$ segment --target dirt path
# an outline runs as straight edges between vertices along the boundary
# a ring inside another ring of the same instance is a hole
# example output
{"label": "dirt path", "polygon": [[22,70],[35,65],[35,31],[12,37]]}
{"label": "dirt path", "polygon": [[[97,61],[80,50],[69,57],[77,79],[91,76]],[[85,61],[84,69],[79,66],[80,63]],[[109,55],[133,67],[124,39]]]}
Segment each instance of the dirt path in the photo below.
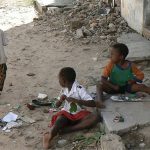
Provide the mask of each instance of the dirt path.
{"label": "dirt path", "polygon": [[[70,39],[67,41],[62,31],[60,30],[52,30],[51,26],[47,24],[46,20],[38,23],[31,22],[35,16],[34,10],[31,6],[25,7],[21,0],[14,1],[12,0],[1,0],[0,17],[0,28],[5,29],[9,40],[9,43],[5,50],[8,57],[8,66],[7,79],[6,79],[4,91],[0,98],[0,117],[4,116],[7,113],[12,110],[19,115],[23,115],[27,116],[36,120],[36,123],[32,124],[24,124],[21,128],[12,130],[10,133],[0,132],[0,149],[9,150],[31,150],[42,150],[41,139],[42,135],[44,131],[48,125],[51,116],[43,112],[45,108],[37,109],[34,111],[29,111],[26,107],[26,103],[31,101],[33,98],[37,97],[38,93],[46,93],[51,98],[55,97],[59,92],[60,88],[57,77],[59,71],[62,67],[69,66],[73,67],[76,70],[79,82],[87,86],[94,83],[99,77],[103,67],[106,63],[107,59],[106,57],[96,57],[104,50],[108,49],[108,44],[103,41],[97,44],[88,44],[81,41],[83,40],[78,40],[75,42]],[[72,138],[77,134],[61,136],[71,142],[72,142]],[[17,110],[12,108],[19,105],[20,105],[20,109]],[[26,76],[30,73],[36,74],[33,76]],[[90,134],[85,131],[84,135]],[[66,149],[70,150],[70,146],[65,148]],[[55,146],[57,141],[60,137],[54,143]],[[55,20],[50,21],[55,23]],[[148,76],[149,72],[145,75]],[[94,130],[98,130],[96,127]],[[90,147],[89,149],[95,149]],[[54,149],[56,149],[54,145]],[[10,13],[15,12],[12,14]]]}
{"label": "dirt path", "polygon": [[[18,150],[33,150],[37,149],[41,150],[42,146],[41,143],[41,139],[43,131],[47,126],[49,122],[50,118],[50,114],[44,114],[42,109],[38,109],[34,111],[30,111],[27,109],[25,104],[30,101],[37,96],[39,92],[48,94],[51,98],[57,95],[60,89],[58,82],[57,75],[59,71],[62,67],[69,66],[74,67],[77,73],[79,81],[84,84],[92,82],[93,78],[98,78],[100,75],[100,68],[103,68],[101,63],[93,60],[97,55],[97,53],[107,47],[104,42],[102,45],[84,45],[77,43],[69,42],[68,44],[66,41],[63,34],[59,34],[59,31],[51,32],[48,27],[42,26],[34,26],[33,22],[26,24],[18,22],[28,15],[24,12],[29,12],[28,8],[24,8],[25,11],[20,10],[16,9],[17,14],[22,13],[22,19],[18,18],[17,27],[14,27],[16,24],[15,18],[12,22],[11,18],[7,18],[14,9],[15,7],[14,3],[7,3],[6,0],[3,4],[4,8],[0,9],[0,18],[3,18],[2,14],[6,15],[5,21],[4,18],[0,24],[2,28],[6,31],[9,41],[9,45],[5,48],[8,59],[8,66],[7,79],[6,79],[4,91],[0,98],[0,116],[3,116],[13,109],[14,106],[20,105],[21,107],[18,111],[14,110],[13,112],[17,113],[20,115],[25,115],[36,120],[36,123],[32,125],[25,125],[19,129],[15,129],[9,133],[1,132],[0,141],[0,149],[9,150],[15,149]],[[36,75],[31,77],[26,75],[29,73],[33,73]],[[33,19],[34,16],[31,16],[31,18]],[[10,25],[8,22],[11,21]],[[6,8],[5,6],[9,4]],[[10,26],[5,26],[8,24]],[[29,21],[28,19],[26,23]]]}

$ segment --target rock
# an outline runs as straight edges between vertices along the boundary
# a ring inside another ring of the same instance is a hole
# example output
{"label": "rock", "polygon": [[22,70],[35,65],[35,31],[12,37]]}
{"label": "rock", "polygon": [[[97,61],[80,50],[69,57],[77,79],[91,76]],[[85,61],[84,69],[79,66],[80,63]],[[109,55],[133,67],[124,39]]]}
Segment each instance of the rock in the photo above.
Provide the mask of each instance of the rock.
{"label": "rock", "polygon": [[94,9],[94,4],[89,4],[89,8],[90,10]]}
{"label": "rock", "polygon": [[70,26],[71,30],[76,30],[82,27],[84,24],[82,21],[78,20],[75,20],[70,22]]}
{"label": "rock", "polygon": [[129,142],[127,145],[126,143],[126,148],[129,149],[131,149],[131,144]]}
{"label": "rock", "polygon": [[35,76],[35,74],[33,73],[28,73],[27,76]]}
{"label": "rock", "polygon": [[117,27],[112,23],[111,23],[108,25],[109,29],[113,29]]}
{"label": "rock", "polygon": [[65,146],[68,142],[67,140],[63,139],[61,140],[59,140],[58,143],[58,147],[60,147],[60,148]]}
{"label": "rock", "polygon": [[11,84],[10,82],[9,86],[13,86],[12,82]]}
{"label": "rock", "polygon": [[140,148],[144,148],[146,144],[144,143],[140,143],[139,146]]}
{"label": "rock", "polygon": [[126,23],[125,20],[123,20],[119,23],[122,24]]}
{"label": "rock", "polygon": [[115,36],[107,35],[107,39],[110,40],[116,40],[118,38]]}
{"label": "rock", "polygon": [[104,150],[125,150],[125,147],[121,139],[121,137],[115,134],[105,134],[107,135],[103,135],[101,138],[101,149]]}
{"label": "rock", "polygon": [[98,24],[95,22],[94,22],[90,24],[90,28],[95,28]]}
{"label": "rock", "polygon": [[98,58],[96,57],[91,58],[94,59],[92,60],[96,62],[97,60],[98,62]]}
{"label": "rock", "polygon": [[86,39],[83,41],[82,42],[83,45],[88,45],[90,42],[90,40],[88,39]]}
{"label": "rock", "polygon": [[76,34],[77,38],[83,38],[84,36],[82,29],[81,28],[76,30]]}
{"label": "rock", "polygon": [[49,109],[43,109],[43,113],[49,113]]}
{"label": "rock", "polygon": [[60,32],[62,33],[67,33],[67,29],[65,29]]}
{"label": "rock", "polygon": [[90,51],[92,49],[88,48],[83,48],[83,51]]}
{"label": "rock", "polygon": [[85,36],[92,36],[93,33],[89,30],[85,28],[87,27],[82,27],[83,33]]}
{"label": "rock", "polygon": [[103,40],[107,39],[107,36],[101,36],[99,37]]}

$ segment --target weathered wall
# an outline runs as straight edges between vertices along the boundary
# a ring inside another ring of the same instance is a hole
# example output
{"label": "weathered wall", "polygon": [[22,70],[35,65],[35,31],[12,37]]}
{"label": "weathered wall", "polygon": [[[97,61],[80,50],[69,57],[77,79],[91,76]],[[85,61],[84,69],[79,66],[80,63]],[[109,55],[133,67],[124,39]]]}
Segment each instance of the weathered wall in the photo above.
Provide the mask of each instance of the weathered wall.
{"label": "weathered wall", "polygon": [[[121,13],[122,15],[128,23],[130,27],[137,31],[137,32],[142,33],[143,29],[144,19],[144,0],[121,0]],[[150,0],[146,0],[148,1]]]}
{"label": "weathered wall", "polygon": [[146,26],[150,26],[150,0],[144,0],[144,9],[145,7],[144,12],[144,25]]}

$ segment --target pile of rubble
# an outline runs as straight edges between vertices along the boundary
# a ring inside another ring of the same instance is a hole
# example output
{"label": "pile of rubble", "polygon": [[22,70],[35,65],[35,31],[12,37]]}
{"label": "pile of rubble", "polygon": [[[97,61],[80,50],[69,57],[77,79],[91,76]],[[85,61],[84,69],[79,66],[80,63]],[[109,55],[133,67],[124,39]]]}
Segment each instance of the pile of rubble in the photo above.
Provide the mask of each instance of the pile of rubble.
{"label": "pile of rubble", "polygon": [[110,43],[111,42],[116,42],[117,37],[122,33],[126,33],[133,32],[133,31],[128,25],[126,21],[121,17],[120,12],[120,6],[119,4],[114,7],[116,8],[111,8],[108,4],[104,2],[100,2],[99,0],[78,0],[73,8],[50,8],[49,10],[43,18],[49,22],[49,26],[50,24],[55,28],[53,29],[60,30],[62,34],[63,33],[69,37],[73,37],[69,39],[87,39],[92,43],[97,43],[100,41],[104,40]]}

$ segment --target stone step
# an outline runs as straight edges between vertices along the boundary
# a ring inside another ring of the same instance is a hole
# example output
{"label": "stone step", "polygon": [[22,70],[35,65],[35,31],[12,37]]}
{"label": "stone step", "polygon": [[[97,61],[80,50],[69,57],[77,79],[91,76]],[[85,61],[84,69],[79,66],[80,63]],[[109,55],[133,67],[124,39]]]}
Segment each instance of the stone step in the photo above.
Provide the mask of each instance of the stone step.
{"label": "stone step", "polygon": [[42,13],[46,12],[48,7],[60,7],[58,8],[66,7],[70,7],[74,5],[75,0],[34,0],[34,6],[36,10],[40,13]]}
{"label": "stone step", "polygon": [[143,30],[143,34],[146,38],[150,40],[150,26],[146,26],[148,27],[144,27]]}

